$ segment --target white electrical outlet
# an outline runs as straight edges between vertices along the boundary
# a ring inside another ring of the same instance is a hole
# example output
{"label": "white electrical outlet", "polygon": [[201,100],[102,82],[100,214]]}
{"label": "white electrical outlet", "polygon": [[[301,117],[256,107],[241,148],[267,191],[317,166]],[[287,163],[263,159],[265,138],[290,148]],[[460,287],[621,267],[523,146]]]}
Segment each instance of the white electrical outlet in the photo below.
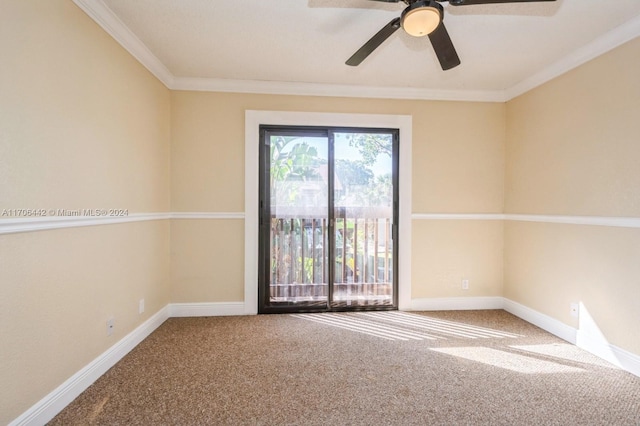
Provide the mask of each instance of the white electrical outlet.
{"label": "white electrical outlet", "polygon": [[114,318],[111,318],[107,320],[107,336],[111,336],[113,333],[115,325],[115,321]]}
{"label": "white electrical outlet", "polygon": [[579,317],[579,304],[577,303],[571,303],[570,306],[570,310],[571,316],[575,317]]}
{"label": "white electrical outlet", "polygon": [[142,314],[144,312],[145,308],[145,302],[144,298],[139,300],[139,314]]}
{"label": "white electrical outlet", "polygon": [[469,280],[467,279],[462,279],[462,281],[461,286],[463,290],[468,290],[469,288]]}

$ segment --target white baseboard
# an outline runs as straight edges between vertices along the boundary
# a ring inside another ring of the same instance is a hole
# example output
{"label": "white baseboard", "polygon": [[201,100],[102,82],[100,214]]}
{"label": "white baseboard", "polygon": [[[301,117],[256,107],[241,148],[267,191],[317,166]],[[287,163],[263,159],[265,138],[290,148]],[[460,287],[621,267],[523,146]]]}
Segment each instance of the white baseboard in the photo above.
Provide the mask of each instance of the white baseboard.
{"label": "white baseboard", "polygon": [[576,329],[567,325],[562,322],[535,310],[508,299],[504,298],[504,302],[503,309],[508,312],[532,324],[537,326],[550,333],[570,343],[575,344],[576,342]]}
{"label": "white baseboard", "polygon": [[146,321],[54,390],[9,424],[9,426],[43,425],[54,417],[109,369],[112,367],[170,317],[220,316],[237,315],[245,315],[244,302],[232,302],[228,303],[180,303],[167,305]]}
{"label": "white baseboard", "polygon": [[578,329],[576,346],[577,346],[615,365],[639,377],[640,377],[640,356],[636,355],[607,342],[604,338],[591,335]]}
{"label": "white baseboard", "polygon": [[49,421],[99,378],[156,329],[169,317],[169,307],[164,307],[150,318],[79,371],[9,424],[9,426],[26,425],[43,425]]}
{"label": "white baseboard", "polygon": [[503,309],[504,299],[501,297],[452,297],[448,298],[433,298],[411,299],[410,311],[428,311],[451,310],[480,310]]}
{"label": "white baseboard", "polygon": [[504,310],[565,340],[613,364],[614,365],[640,377],[640,356],[637,355],[611,344],[603,337],[597,337],[584,331],[576,329],[565,324],[560,321],[525,306],[505,298],[504,301]]}
{"label": "white baseboard", "polygon": [[174,303],[169,305],[170,313],[170,317],[195,317],[218,316],[228,316],[245,315],[245,302],[219,302],[217,303]]}

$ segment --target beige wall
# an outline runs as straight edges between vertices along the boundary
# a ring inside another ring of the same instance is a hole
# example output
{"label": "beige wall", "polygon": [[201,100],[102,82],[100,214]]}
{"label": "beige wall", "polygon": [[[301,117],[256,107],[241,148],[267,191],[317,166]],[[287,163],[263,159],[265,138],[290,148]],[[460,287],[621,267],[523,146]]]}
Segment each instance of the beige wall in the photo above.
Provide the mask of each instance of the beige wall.
{"label": "beige wall", "polygon": [[[412,256],[413,260],[412,281],[412,299],[447,297],[501,297],[503,291],[502,284],[503,264],[502,260],[503,246],[503,221],[465,220],[419,220],[413,222]],[[463,279],[469,280],[469,289],[464,291],[460,285]]]}
{"label": "beige wall", "polygon": [[413,119],[413,211],[417,213],[499,213],[503,210],[505,105],[496,103],[415,101],[217,93],[173,91],[171,95],[172,111],[172,147],[171,203],[173,211],[211,211],[234,212],[244,211],[244,110],[254,110],[411,115]]}
{"label": "beige wall", "polygon": [[[640,134],[640,39],[636,39],[508,103],[507,108],[506,190],[505,201],[507,213],[581,216],[640,217],[640,145],[638,138]],[[545,223],[511,222],[505,226],[505,296],[575,327],[579,326],[577,319],[570,316],[570,302],[582,302],[589,314],[608,342],[640,355],[640,336],[634,326],[640,323],[640,281],[639,277],[640,233],[637,229]]]}
{"label": "beige wall", "polygon": [[[0,4],[0,156],[0,209],[74,209],[123,208],[131,213],[169,211],[169,176],[170,98],[168,90],[69,0],[3,0]],[[153,221],[0,235],[0,403],[0,424],[8,423],[169,303],[169,222]],[[115,317],[115,333],[108,338],[106,334],[106,319]],[[146,312],[138,315],[138,300],[145,297]]]}
{"label": "beige wall", "polygon": [[244,221],[236,219],[220,220],[190,220],[172,220],[171,225],[171,301],[175,303],[244,302],[243,286],[244,280]]}
{"label": "beige wall", "polygon": [[[187,92],[172,92],[171,201],[173,212],[244,212],[244,110],[258,110],[411,115],[413,120],[412,200],[414,213],[499,213],[503,210],[505,105],[492,103],[413,101]],[[502,292],[502,224],[472,221],[437,222],[426,224],[421,220],[413,220],[412,297],[495,296]],[[172,220],[172,300],[182,302],[243,301],[244,242],[237,219],[199,220],[188,224],[181,220]],[[470,279],[471,291],[463,292],[459,289],[462,276]],[[229,232],[227,226],[240,231],[235,238],[221,238]]]}
{"label": "beige wall", "polygon": [[[69,0],[3,0],[0,4],[0,49],[3,55],[0,80],[0,209],[39,208],[51,209],[124,208],[132,212],[194,212],[233,213],[244,212],[244,110],[258,110],[411,115],[413,119],[412,199],[413,213],[510,213],[560,215],[640,216],[640,170],[636,164],[640,154],[640,83],[636,76],[640,63],[640,41],[636,40],[506,104],[286,96],[169,91]],[[12,420],[168,303],[243,301],[244,225],[240,218],[144,222],[0,235],[0,424]],[[538,223],[473,220],[435,220],[415,218],[412,222],[412,298],[501,295],[576,327],[580,325],[569,314],[569,302],[582,302],[610,343],[640,354],[640,339],[629,324],[639,323],[638,289],[640,233],[635,229]],[[116,317],[115,335],[106,337],[106,319]],[[146,312],[140,316],[137,311],[140,298],[146,298]],[[462,277],[471,280],[468,292],[459,289]]]}

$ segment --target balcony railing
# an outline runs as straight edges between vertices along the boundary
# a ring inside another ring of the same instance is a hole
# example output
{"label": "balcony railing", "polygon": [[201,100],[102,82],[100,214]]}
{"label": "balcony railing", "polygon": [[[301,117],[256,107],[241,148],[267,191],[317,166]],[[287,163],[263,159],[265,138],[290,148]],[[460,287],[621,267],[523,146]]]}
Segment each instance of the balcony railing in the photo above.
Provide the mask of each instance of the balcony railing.
{"label": "balcony railing", "polygon": [[391,223],[389,208],[348,208],[336,209],[334,216],[335,245],[332,259],[328,259],[328,218],[315,216],[311,212],[305,212],[298,208],[278,208],[271,219],[271,261],[270,294],[272,302],[326,302],[328,297],[329,267],[334,268],[333,303],[365,305],[393,304],[393,271]]}

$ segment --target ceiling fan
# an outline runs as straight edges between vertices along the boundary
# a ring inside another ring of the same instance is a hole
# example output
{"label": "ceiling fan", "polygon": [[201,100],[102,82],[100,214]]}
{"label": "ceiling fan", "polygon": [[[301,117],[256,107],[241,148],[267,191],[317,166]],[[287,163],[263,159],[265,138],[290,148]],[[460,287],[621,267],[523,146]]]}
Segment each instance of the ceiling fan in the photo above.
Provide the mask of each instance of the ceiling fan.
{"label": "ceiling fan", "polygon": [[[444,11],[440,3],[447,0],[369,0],[378,2],[395,3],[403,2],[408,5],[402,12],[400,17],[394,19],[387,24],[347,60],[346,65],[357,66],[399,28],[401,27],[409,34],[416,37],[428,36],[432,44],[438,59],[443,70],[448,70],[460,65],[460,61],[443,21]],[[449,6],[459,6],[485,4],[553,1],[557,0],[449,0]]]}

